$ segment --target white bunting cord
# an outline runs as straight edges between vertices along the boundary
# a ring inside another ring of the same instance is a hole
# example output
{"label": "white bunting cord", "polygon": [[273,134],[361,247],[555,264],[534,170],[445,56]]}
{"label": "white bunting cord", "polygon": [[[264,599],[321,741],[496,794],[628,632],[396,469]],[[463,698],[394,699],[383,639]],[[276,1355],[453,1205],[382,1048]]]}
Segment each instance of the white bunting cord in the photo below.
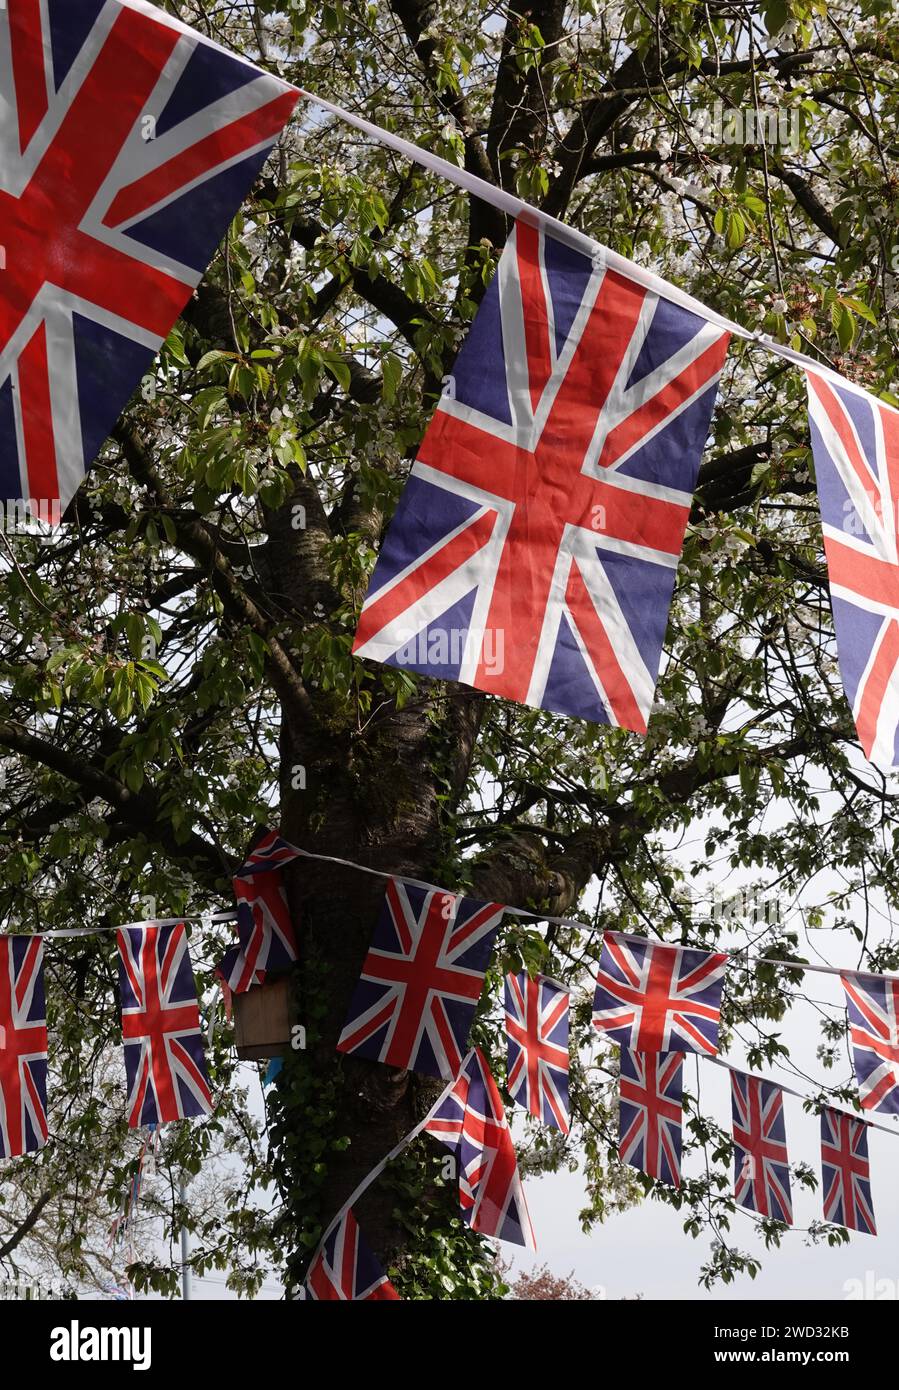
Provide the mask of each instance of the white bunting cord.
{"label": "white bunting cord", "polygon": [[[425,1128],[456,1084],[457,1077],[448,1082],[431,1108],[422,1120],[406,1135],[389,1152],[360,1182],[343,1204],[331,1221],[320,1239],[319,1245],[309,1263],[310,1268],[332,1232],[359,1198],[381,1174],[390,1162],[398,1156]],[[473,1047],[464,1056],[459,1071],[460,1075],[474,1053]]]}
{"label": "white bunting cord", "polygon": [[607,267],[624,274],[645,288],[659,294],[732,334],[751,341],[759,336],[724,317],[647,269],[631,261],[592,238],[508,192],[430,152],[365,120],[310,92],[300,89],[301,96],[372,138],[458,186],[510,216],[545,231],[574,250],[592,259],[599,254]]}
{"label": "white bunting cord", "polygon": [[[306,851],[286,841],[284,842],[297,856],[321,862],[331,863],[342,867],[351,868],[384,880],[401,879],[403,882],[427,892],[433,892],[449,897],[470,896],[424,881],[412,878],[404,874],[382,871],[342,858]],[[573,919],[549,916],[529,910],[501,904],[504,913],[550,924],[564,926],[580,930],[590,930],[589,925]]]}
{"label": "white bunting cord", "polygon": [[[766,965],[802,973],[809,972],[839,976],[850,975],[881,980],[899,979],[899,972],[866,971],[849,966],[837,967],[747,954],[742,948],[723,949],[722,953],[728,956],[728,966],[746,969],[752,966]],[[16,933],[0,932],[0,938],[5,935],[27,935],[50,939],[83,936],[150,925],[164,926],[191,923],[217,925],[237,921],[237,913],[234,909],[193,916],[181,916],[164,919],[156,918],[110,926],[53,929],[41,932]],[[355,870],[386,881],[397,879],[421,890],[454,898],[472,895],[396,872],[381,871],[345,858],[308,851],[280,837],[284,845],[298,857]],[[653,943],[679,949],[703,950],[703,946],[692,946],[607,928],[596,927],[577,919],[550,915],[506,904],[497,904],[505,914],[548,925],[556,925],[582,932],[595,932],[602,936],[611,931],[623,939],[639,944]],[[564,988],[570,988],[557,981],[552,981]]]}
{"label": "white bunting cord", "polygon": [[[849,967],[835,967],[746,954],[739,948],[722,952],[728,956],[728,963],[743,968],[755,965],[771,965],[798,972],[810,972],[842,976],[846,974],[879,979],[899,978],[899,973],[865,971]],[[411,878],[404,874],[384,872],[343,858],[309,852],[285,840],[287,847],[300,857],[354,869],[385,880],[397,879],[428,892],[434,892],[450,897],[467,896],[456,891],[424,881]],[[603,935],[608,929],[595,927],[576,919],[552,916],[500,903],[504,913],[542,923],[557,925],[581,931],[595,931]],[[615,933],[624,939],[643,944],[654,939],[624,932]],[[678,943],[657,940],[656,944],[677,947]],[[705,949],[697,946],[687,946],[682,949]]]}
{"label": "white bunting cord", "polygon": [[156,918],[139,920],[118,925],[52,929],[36,932],[18,933],[6,931],[0,932],[0,938],[24,936],[45,939],[59,939],[95,935],[148,926],[172,926],[181,924],[194,923],[204,925],[208,922],[212,924],[223,924],[237,920],[237,913],[233,909],[219,912],[197,916],[183,915],[171,918]]}
{"label": "white bunting cord", "polygon": [[[756,965],[769,965],[799,972],[811,972],[841,976],[848,975],[879,979],[899,979],[897,972],[882,972],[866,971],[850,967],[835,967],[763,956],[748,955],[740,948],[723,948],[721,953],[728,957],[728,967],[747,968]],[[655,939],[632,933],[614,932],[623,939],[642,944]],[[679,949],[704,950],[709,948],[697,946],[681,946],[677,943],[656,939],[655,944],[664,945]],[[584,929],[585,923],[570,923]],[[607,929],[596,928],[603,934]]]}
{"label": "white bunting cord", "polygon": [[[576,251],[593,259],[599,258],[605,267],[619,273],[659,296],[703,318],[708,322],[781,358],[864,394],[869,394],[827,365],[776,341],[760,330],[750,330],[714,310],[646,268],[510,193],[426,150],[300,87],[300,96],[373,139],[475,196],[511,217],[537,227]],[[892,410],[888,403],[876,398],[880,406]]]}
{"label": "white bunting cord", "polygon": [[[781,1082],[768,1077],[764,1077],[732,1064],[717,1056],[708,1056],[696,1053],[696,1057],[714,1064],[732,1073],[763,1082],[805,1102],[819,1103],[805,1093],[800,1092]],[[899,1128],[888,1126],[867,1118],[864,1114],[847,1110],[826,1101],[826,1108],[864,1124],[869,1127],[894,1136],[899,1136]]]}
{"label": "white bunting cord", "polygon": [[859,970],[853,967],[837,967],[784,960],[768,957],[751,956],[743,954],[739,948],[732,952],[727,952],[730,964],[743,968],[755,965],[772,965],[795,971],[827,974],[840,976],[848,975],[879,979],[899,978],[896,972],[879,972]]}

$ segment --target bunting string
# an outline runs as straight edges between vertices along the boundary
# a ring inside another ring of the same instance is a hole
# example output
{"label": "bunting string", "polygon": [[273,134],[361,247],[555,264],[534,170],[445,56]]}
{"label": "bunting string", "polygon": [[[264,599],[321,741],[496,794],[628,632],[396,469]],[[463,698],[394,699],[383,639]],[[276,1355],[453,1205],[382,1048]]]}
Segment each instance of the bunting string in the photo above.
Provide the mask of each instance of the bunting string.
{"label": "bunting string", "polygon": [[[779,1080],[761,1076],[745,1067],[735,1066],[719,1056],[702,1056],[702,1058],[730,1072],[774,1085],[783,1092],[806,1103],[818,1104],[812,1097],[789,1086]],[[864,1114],[834,1105],[831,1101],[827,1101],[827,1108],[846,1115],[850,1118],[869,1127],[894,1136],[899,1135],[899,1128],[888,1126],[868,1118]],[[698,1059],[700,1054],[694,1054]]]}
{"label": "bunting string", "polygon": [[[114,926],[98,926],[54,929],[20,934],[49,939],[84,936],[150,925],[169,926],[185,923],[220,925],[235,921],[238,915],[233,909],[197,915],[183,915],[175,917],[146,919]],[[851,966],[841,967],[748,954],[744,949],[738,947],[727,949],[730,966],[738,968],[767,965],[797,972],[809,972],[839,976],[849,973],[875,979],[899,979],[899,972],[867,971]],[[399,878],[420,890],[454,898],[469,894],[400,873],[382,871],[349,859],[306,850],[281,838],[281,844],[297,857],[347,868],[376,877],[385,882]],[[602,935],[607,930],[574,918],[547,914],[507,904],[501,904],[503,913],[539,923],[559,926],[578,931],[593,930]],[[644,944],[648,938],[614,929],[620,938]],[[0,934],[15,935],[7,931]]]}
{"label": "bunting string", "polygon": [[[798,1099],[841,1136],[859,1135],[859,1125],[897,1136],[898,1129],[780,1082],[757,1075],[716,1055],[723,977],[730,964],[743,969],[764,964],[842,976],[851,1016],[887,980],[899,977],[722,950],[714,953],[607,928],[595,929],[604,938],[592,1011],[594,1025],[621,1048],[621,1158],[659,1180],[680,1183],[680,1124],[671,1127],[665,1170],[631,1115],[642,1097],[668,1098],[668,1122],[681,1101],[683,1050],[705,1056],[734,1077],[733,1112],[764,1095],[774,1123],[783,1131],[781,1093]],[[110,927],[60,928],[33,936],[64,937],[118,930],[123,1034],[129,1090],[129,1124],[134,1127],[209,1113],[212,1103],[205,1060],[196,1040],[200,1022],[183,918]],[[307,851],[270,831],[256,838],[248,860],[236,871],[235,890],[240,905],[254,921],[258,909],[270,913],[271,934],[284,933],[290,910],[279,871],[298,858],[332,864],[387,881],[387,890],[370,949],[389,946],[392,914],[417,921],[432,936],[453,932],[466,941],[466,969],[484,978],[498,928],[505,914],[590,931],[589,923],[475,899],[422,880],[407,880],[346,858]],[[437,1045],[427,1022],[424,1026],[430,1040],[411,1056],[401,1047],[395,1056],[371,1029],[369,996],[362,997],[361,1012],[354,994],[336,1049],[448,1079],[431,1109],[363,1178],[331,1219],[313,1259],[317,1281],[340,1243],[359,1236],[352,1207],[392,1161],[427,1128],[455,1149],[470,1102],[459,1090],[469,1064],[478,1075],[482,1105],[498,1117],[490,1134],[511,1148],[503,1101],[476,1047],[463,1054],[474,1013],[474,997],[467,1025]],[[541,1093],[515,1085],[513,1039],[524,1048],[537,1039],[550,1057],[554,1048],[567,1059],[570,986],[546,976],[530,982],[526,974],[506,978],[507,1082],[517,1104],[568,1132],[568,1065],[540,1081]],[[139,1086],[138,1061],[146,1046],[146,977],[163,970],[173,997],[196,1020],[180,1039],[190,1060],[190,1084],[183,1093],[144,1095]],[[665,1017],[621,1017],[616,970],[632,985],[639,976],[648,995],[656,952],[668,954]],[[12,968],[40,980],[42,944],[28,933],[7,933]],[[523,1194],[507,1233],[491,1226],[487,1232],[528,1246],[533,1238]],[[146,1145],[140,1156],[129,1200],[110,1232],[114,1241],[128,1230],[139,1195]],[[242,937],[240,949],[252,965],[247,981],[263,980],[276,958]],[[869,1079],[856,1045],[854,1067],[863,1108],[879,1108],[878,1078]],[[33,1028],[46,1036],[42,982],[35,987]],[[217,911],[188,919],[208,925],[241,919],[236,911]],[[740,1177],[739,1204],[757,1210],[755,1191]],[[39,1148],[42,1135],[24,1135],[11,1152]],[[785,1175],[783,1220],[791,1221],[788,1179]],[[555,1119],[545,1113],[545,1097],[556,1095]],[[784,1175],[788,1174],[784,1134],[780,1133]],[[296,960],[296,940],[282,942]],[[873,989],[855,976],[881,983]],[[689,996],[682,994],[685,979],[691,981]],[[682,1001],[678,1014],[671,991]],[[515,1168],[515,1193],[521,1185]]]}
{"label": "bunting string", "polygon": [[[825,363],[777,341],[762,331],[749,329],[719,313],[657,274],[509,192],[425,149],[300,87],[299,96],[376,141],[485,202],[514,219],[544,231],[573,250],[602,262],[605,267],[624,275],[644,288],[693,313],[715,326],[799,367],[813,370],[829,379],[858,391],[865,391]],[[895,408],[878,398],[878,404],[891,411]]]}
{"label": "bunting string", "polygon": [[[319,1243],[319,1250],[323,1247],[329,1236],[345,1215],[392,1161],[420,1135],[433,1118],[452,1090],[456,1083],[455,1079],[448,1082],[429,1111],[375,1166],[360,1182],[345,1201],[323,1233]],[[463,1068],[473,1055],[474,1049],[470,1049],[463,1061]]]}
{"label": "bunting string", "polygon": [[17,933],[4,930],[0,935],[35,937],[41,939],[60,939],[103,934],[107,932],[117,932],[149,925],[163,926],[175,926],[183,923],[210,924],[225,924],[237,920],[237,913],[231,909],[209,914],[193,915],[183,915],[175,917],[146,919],[115,925],[98,925],[87,927],[51,929],[25,933]]}

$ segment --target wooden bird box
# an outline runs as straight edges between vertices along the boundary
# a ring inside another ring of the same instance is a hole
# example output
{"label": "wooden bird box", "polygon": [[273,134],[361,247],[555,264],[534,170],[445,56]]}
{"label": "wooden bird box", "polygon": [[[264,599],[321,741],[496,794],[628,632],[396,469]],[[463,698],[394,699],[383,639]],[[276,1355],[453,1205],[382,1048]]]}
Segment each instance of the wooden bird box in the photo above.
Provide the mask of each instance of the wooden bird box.
{"label": "wooden bird box", "polygon": [[290,978],[285,975],[253,986],[245,992],[233,994],[235,1041],[238,1058],[245,1060],[262,1060],[284,1055],[291,1046]]}

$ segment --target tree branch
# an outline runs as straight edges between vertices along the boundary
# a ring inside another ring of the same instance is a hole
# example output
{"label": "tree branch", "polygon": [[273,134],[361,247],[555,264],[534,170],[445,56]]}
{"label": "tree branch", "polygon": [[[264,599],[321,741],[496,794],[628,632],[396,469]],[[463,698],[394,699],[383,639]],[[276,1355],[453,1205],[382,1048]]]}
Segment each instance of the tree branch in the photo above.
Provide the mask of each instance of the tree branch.
{"label": "tree branch", "polygon": [[149,451],[128,423],[120,421],[113,432],[135,477],[149,486],[174,523],[180,545],[197,560],[203,563],[210,580],[231,615],[251,628],[266,644],[273,680],[287,715],[301,724],[318,727],[318,718],[311,699],[287,651],[274,630],[274,624],[257,606],[239,583],[228,560],[222,553],[215,536],[200,518],[172,507],[154,467]]}
{"label": "tree branch", "polygon": [[228,867],[214,846],[193,832],[183,842],[177,839],[172,828],[160,813],[160,798],[154,788],[146,787],[139,792],[134,792],[82,755],[68,751],[59,740],[50,741],[8,721],[0,721],[0,745],[27,758],[38,762],[84,789],[90,799],[101,799],[116,810],[131,830],[146,833],[154,829],[169,856],[176,860],[205,863],[219,877],[228,872]]}

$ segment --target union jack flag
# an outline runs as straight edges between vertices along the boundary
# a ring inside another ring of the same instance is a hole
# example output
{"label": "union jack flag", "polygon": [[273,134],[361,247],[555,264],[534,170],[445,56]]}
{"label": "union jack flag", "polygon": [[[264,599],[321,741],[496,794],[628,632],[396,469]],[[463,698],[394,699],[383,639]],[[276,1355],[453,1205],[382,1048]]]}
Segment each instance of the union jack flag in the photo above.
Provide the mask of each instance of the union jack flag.
{"label": "union jack flag", "polygon": [[313,1300],[372,1301],[398,1300],[399,1296],[378,1263],[362,1235],[352,1210],[348,1209],[323,1241],[309,1268],[306,1281],[306,1295]]}
{"label": "union jack flag", "polygon": [[170,926],[148,925],[121,929],[118,933],[122,1025],[128,1094],[129,1125],[134,1128],[210,1113],[212,1102],[201,1035],[196,992],[183,923]]}
{"label": "union jack flag", "polygon": [[727,333],[523,222],[517,223],[454,367],[452,393],[440,399],[384,543],[359,622],[354,648],[357,655],[461,682],[528,705],[644,732],[653,698],[675,574],[728,341]]}
{"label": "union jack flag", "polygon": [[679,1187],[681,1182],[683,1067],[685,1053],[634,1053],[622,1047],[619,1089],[619,1155],[624,1162],[667,1184]]}
{"label": "union jack flag", "polygon": [[842,681],[865,755],[884,769],[899,767],[899,475],[899,412],[846,382],[838,383],[818,372],[806,371],[810,426]]}
{"label": "union jack flag", "polygon": [[43,942],[37,937],[7,936],[0,939],[0,1158],[10,1158],[41,1148],[48,1137],[47,1110],[47,1036],[43,965]]}
{"label": "union jack flag", "polygon": [[371,1058],[391,1066],[452,1080],[458,1072],[504,907],[422,888],[395,878],[388,883],[382,910],[349,1009],[348,1017],[337,1050]]}
{"label": "union jack flag", "polygon": [[865,1109],[899,1114],[899,979],[865,974],[845,973],[841,977],[846,996],[855,1071],[861,1105]]}
{"label": "union jack flag", "polygon": [[541,974],[532,980],[526,972],[507,974],[505,982],[505,1007],[507,1042],[507,1088],[513,1099],[546,1124],[557,1128],[567,1134],[569,1130],[569,991]]}
{"label": "union jack flag", "polygon": [[425,1130],[455,1152],[458,1166],[460,1206],[467,1222],[473,1230],[533,1249],[536,1245],[519,1173],[516,1156],[500,1095],[485,1059],[478,1048],[474,1048],[468,1055],[458,1076],[425,1125]]}
{"label": "union jack flag", "polygon": [[263,983],[269,971],[284,968],[297,959],[297,944],[281,872],[283,866],[297,858],[297,851],[274,832],[268,832],[259,841],[232,881],[237,905],[237,928],[239,944],[229,949],[216,969],[216,973],[234,993],[244,993],[254,984]]}
{"label": "union jack flag", "polygon": [[821,1113],[821,1148],[824,1219],[856,1231],[876,1235],[871,1188],[866,1123],[842,1112],[827,1108]]}
{"label": "union jack flag", "polygon": [[6,0],[0,11],[0,221],[5,252],[0,303],[0,498],[68,502],[191,294],[295,104],[298,92],[213,44],[144,0]]}
{"label": "union jack flag", "polygon": [[637,1052],[667,1052],[675,1050],[713,1054],[717,1051],[721,998],[727,955],[659,944],[613,932],[604,933],[593,1008],[593,1024],[626,1049]]}
{"label": "union jack flag", "polygon": [[770,1219],[792,1224],[791,1193],[783,1107],[783,1092],[778,1086],[758,1078],[731,1072],[735,1180],[735,1199],[739,1205]]}

